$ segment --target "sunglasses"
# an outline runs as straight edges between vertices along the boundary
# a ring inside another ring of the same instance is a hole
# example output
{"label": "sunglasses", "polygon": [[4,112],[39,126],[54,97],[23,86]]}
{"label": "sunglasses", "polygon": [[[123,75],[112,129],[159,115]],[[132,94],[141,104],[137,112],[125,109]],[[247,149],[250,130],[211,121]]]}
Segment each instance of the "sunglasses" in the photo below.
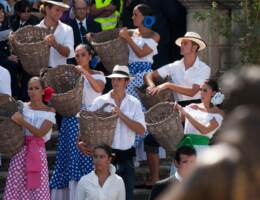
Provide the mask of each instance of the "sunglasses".
{"label": "sunglasses", "polygon": [[21,13],[30,13],[31,11],[32,10],[29,9],[21,11]]}

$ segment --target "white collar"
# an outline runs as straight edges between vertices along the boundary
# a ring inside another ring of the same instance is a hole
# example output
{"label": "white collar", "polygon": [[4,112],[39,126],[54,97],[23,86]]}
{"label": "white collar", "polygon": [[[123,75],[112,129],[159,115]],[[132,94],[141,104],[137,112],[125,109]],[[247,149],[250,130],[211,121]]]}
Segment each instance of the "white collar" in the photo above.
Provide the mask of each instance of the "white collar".
{"label": "white collar", "polygon": [[176,179],[180,182],[182,182],[183,178],[181,177],[177,171],[176,170],[175,175]]}
{"label": "white collar", "polygon": [[20,19],[20,25],[23,25],[27,22],[25,21],[21,21]]}
{"label": "white collar", "polygon": [[[39,26],[47,29],[50,28],[46,26],[44,22],[44,18],[39,24]],[[60,25],[61,23],[60,19],[59,21],[58,19],[58,24],[55,30],[56,31]]]}
{"label": "white collar", "polygon": [[[199,67],[200,65],[199,64],[200,60],[198,56],[197,56],[192,66],[187,69],[189,70],[190,69],[194,69]],[[181,61],[184,68],[185,70],[184,58],[182,58]]]}
{"label": "white collar", "polygon": [[83,21],[81,21],[76,18],[75,18],[79,27],[80,24],[78,23],[82,22],[82,24],[85,28],[86,24],[86,16]]}

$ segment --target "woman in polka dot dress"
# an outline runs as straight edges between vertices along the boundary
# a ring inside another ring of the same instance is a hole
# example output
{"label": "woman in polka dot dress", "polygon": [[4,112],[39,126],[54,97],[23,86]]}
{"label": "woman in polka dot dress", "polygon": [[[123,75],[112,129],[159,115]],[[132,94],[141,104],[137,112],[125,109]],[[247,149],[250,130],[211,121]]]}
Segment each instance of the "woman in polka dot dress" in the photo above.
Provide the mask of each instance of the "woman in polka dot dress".
{"label": "woman in polka dot dress", "polygon": [[38,77],[32,77],[28,84],[28,93],[31,101],[23,104],[22,114],[17,112],[12,116],[12,120],[23,128],[25,136],[25,144],[18,153],[13,156],[10,162],[4,195],[4,200],[50,200],[50,196],[48,176],[48,169],[47,158],[45,148],[45,142],[49,140],[51,136],[52,128],[53,124],[56,123],[55,118],[55,110],[49,107],[43,103],[43,95],[45,94],[44,85]]}
{"label": "woman in polka dot dress", "polygon": [[[144,4],[139,4],[134,8],[133,13],[133,22],[137,29],[132,30],[122,29],[119,34],[123,39],[125,39],[128,44],[129,48],[129,68],[130,74],[135,78],[128,84],[127,92],[137,98],[140,98],[135,90],[135,87],[140,87],[144,84],[143,77],[145,73],[152,71],[151,66],[153,62],[153,56],[157,54],[157,46],[160,39],[159,34],[151,30],[152,25],[155,23],[155,19],[152,15],[152,11],[150,7]],[[136,141],[135,143],[137,151],[137,160],[143,159],[144,155],[143,146],[143,136],[136,136]],[[144,112],[145,110],[143,105]]]}
{"label": "woman in polka dot dress", "polygon": [[[71,117],[63,117],[60,132],[58,143],[55,167],[50,183],[51,193],[51,199],[56,200],[71,200],[75,199],[75,192],[77,184],[81,177],[87,174],[93,170],[93,165],[92,158],[81,153],[77,147],[77,140],[79,132],[79,122],[78,117],[75,116]],[[94,62],[93,61],[92,57],[94,54],[93,50],[87,45],[80,44],[75,50],[77,64],[76,68],[83,74],[84,78],[84,85],[82,103],[82,107],[85,108],[89,107],[94,99],[101,94],[104,88],[106,80],[102,72],[97,71],[90,68],[89,64]]]}

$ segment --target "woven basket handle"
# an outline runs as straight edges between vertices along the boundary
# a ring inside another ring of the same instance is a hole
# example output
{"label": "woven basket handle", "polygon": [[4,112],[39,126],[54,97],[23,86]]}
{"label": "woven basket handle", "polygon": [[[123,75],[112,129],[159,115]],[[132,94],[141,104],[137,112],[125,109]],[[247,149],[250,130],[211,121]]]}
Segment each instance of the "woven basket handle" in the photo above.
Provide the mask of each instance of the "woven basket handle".
{"label": "woven basket handle", "polygon": [[104,110],[107,106],[111,106],[114,107],[115,105],[110,103],[106,103],[104,104],[98,109],[95,111],[104,111]]}
{"label": "woven basket handle", "polygon": [[23,108],[24,106],[22,101],[19,100],[15,103],[17,103],[18,111],[19,112],[22,114],[23,112]]}

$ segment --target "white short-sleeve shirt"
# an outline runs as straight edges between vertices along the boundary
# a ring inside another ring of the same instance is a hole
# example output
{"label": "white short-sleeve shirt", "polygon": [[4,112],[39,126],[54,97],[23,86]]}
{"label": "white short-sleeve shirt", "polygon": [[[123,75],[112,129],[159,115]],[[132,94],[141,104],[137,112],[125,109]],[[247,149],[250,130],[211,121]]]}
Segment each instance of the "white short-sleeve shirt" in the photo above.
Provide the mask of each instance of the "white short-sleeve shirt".
{"label": "white short-sleeve shirt", "polygon": [[[203,62],[197,57],[192,67],[191,67],[187,70],[185,70],[184,60],[182,59],[173,63],[171,63],[160,68],[157,71],[162,78],[169,76],[171,77],[173,83],[174,83],[181,86],[192,87],[193,83],[194,84],[202,85],[205,81],[207,79],[210,77],[210,71],[211,71],[209,66]],[[176,101],[184,101],[200,99],[201,97],[199,92],[197,93],[192,97],[191,97],[174,92],[174,96]]]}
{"label": "white short-sleeve shirt", "polygon": [[10,96],[12,95],[11,92],[11,80],[9,71],[1,66],[0,67],[0,93],[7,94]]}
{"label": "white short-sleeve shirt", "polygon": [[149,55],[139,58],[128,44],[129,52],[129,63],[138,62],[146,62],[153,63],[153,56],[157,54],[158,53],[157,48],[158,44],[154,39],[150,38],[144,38],[140,36],[136,35],[136,33],[133,33],[133,36],[131,37],[134,42],[138,47],[143,48],[143,47],[145,44],[149,46],[153,51]]}
{"label": "white short-sleeve shirt", "polygon": [[[127,126],[121,119],[118,119],[117,122],[114,139],[112,144],[112,148],[114,149],[125,150],[130,149],[134,144],[136,133],[129,128]],[[146,127],[144,115],[142,111],[142,107],[140,101],[136,98],[130,95],[126,94],[120,105],[120,110],[130,119],[140,123],[145,129]],[[101,107],[106,103],[110,103],[111,104],[116,105],[115,101],[114,100],[111,96],[111,92],[108,93],[103,95],[96,98],[93,103],[90,109],[91,111],[95,111]],[[111,106],[107,106],[104,111],[111,112],[113,107]]]}
{"label": "white short-sleeve shirt", "polygon": [[[23,106],[23,111],[22,113],[26,121],[31,124],[37,128],[40,128],[42,124],[46,119],[54,124],[56,123],[55,114],[54,112],[38,110],[35,110],[31,109],[27,103],[24,103]],[[50,129],[49,132],[42,137],[45,142],[47,142],[51,137],[52,129]],[[30,136],[34,135],[27,129],[24,129],[24,132],[26,136]]]}
{"label": "white short-sleeve shirt", "polygon": [[[60,21],[58,21],[58,25],[56,28],[54,33],[53,33],[55,38],[58,43],[69,48],[70,52],[69,56],[67,57],[62,56],[56,49],[52,47],[50,48],[49,67],[56,67],[57,65],[61,65],[66,64],[68,58],[72,58],[75,57],[74,48],[74,38],[73,31],[71,27],[65,24]],[[47,28],[48,27],[44,24],[44,20],[42,20],[37,26],[45,28]]]}
{"label": "white short-sleeve shirt", "polygon": [[[102,94],[100,93],[99,93],[94,90],[89,82],[85,76],[84,77],[84,85],[83,92],[82,103],[85,108],[87,108],[91,105],[95,98],[96,98]],[[95,80],[99,80],[103,82],[105,85],[106,81],[104,74],[98,73],[100,74],[92,74],[92,76]]]}

